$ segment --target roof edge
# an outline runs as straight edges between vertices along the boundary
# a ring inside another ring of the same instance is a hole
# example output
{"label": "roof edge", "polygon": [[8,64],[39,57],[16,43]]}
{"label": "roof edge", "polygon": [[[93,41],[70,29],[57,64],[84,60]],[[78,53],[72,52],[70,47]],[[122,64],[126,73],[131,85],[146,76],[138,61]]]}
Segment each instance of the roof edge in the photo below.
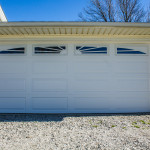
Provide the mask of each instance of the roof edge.
{"label": "roof edge", "polygon": [[68,26],[72,27],[75,26],[79,27],[82,26],[88,27],[90,26],[101,27],[105,26],[103,27],[150,27],[150,23],[136,23],[120,22],[61,22],[57,21],[59,22],[2,22],[0,23],[0,27],[5,27],[3,26],[8,27],[6,26],[10,27],[17,26],[17,27],[28,26],[62,26],[66,27]]}

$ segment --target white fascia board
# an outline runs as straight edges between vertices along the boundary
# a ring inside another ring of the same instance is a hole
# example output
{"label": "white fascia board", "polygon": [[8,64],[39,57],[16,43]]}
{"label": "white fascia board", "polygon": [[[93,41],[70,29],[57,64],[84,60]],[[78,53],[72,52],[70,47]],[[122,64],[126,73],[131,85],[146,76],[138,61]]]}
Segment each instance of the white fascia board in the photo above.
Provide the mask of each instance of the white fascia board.
{"label": "white fascia board", "polygon": [[7,19],[1,6],[0,7],[0,22],[7,22]]}
{"label": "white fascia board", "polygon": [[0,24],[0,26],[4,26],[5,27],[9,26],[14,27],[12,26],[18,27],[16,26],[21,27],[31,27],[29,26],[42,27],[52,26],[59,27],[135,27],[146,28],[150,28],[150,23],[129,23],[113,22],[6,22],[8,23],[4,22]]}

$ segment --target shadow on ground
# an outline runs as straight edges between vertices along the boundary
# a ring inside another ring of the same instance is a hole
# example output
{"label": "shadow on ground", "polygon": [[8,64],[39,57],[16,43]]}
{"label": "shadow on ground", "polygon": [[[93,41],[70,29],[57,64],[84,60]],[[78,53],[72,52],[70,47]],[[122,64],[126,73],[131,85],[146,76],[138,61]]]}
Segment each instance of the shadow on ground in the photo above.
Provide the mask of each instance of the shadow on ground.
{"label": "shadow on ground", "polygon": [[87,117],[104,116],[137,116],[146,115],[150,115],[150,113],[127,113],[129,114],[125,113],[127,114],[0,114],[0,122],[35,122],[33,121],[42,122],[49,122],[53,121],[57,122],[61,121],[66,117]]}

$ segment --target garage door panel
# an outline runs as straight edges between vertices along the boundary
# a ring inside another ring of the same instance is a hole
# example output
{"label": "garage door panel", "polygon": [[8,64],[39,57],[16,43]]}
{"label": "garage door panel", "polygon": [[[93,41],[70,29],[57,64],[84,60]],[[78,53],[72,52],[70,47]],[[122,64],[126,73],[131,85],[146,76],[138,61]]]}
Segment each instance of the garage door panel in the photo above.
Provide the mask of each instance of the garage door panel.
{"label": "garage door panel", "polygon": [[62,74],[60,73],[54,74],[55,73],[51,74],[33,74],[32,76],[32,80],[39,78],[40,79],[50,79],[48,78],[53,79],[57,79],[55,78],[60,79],[62,79],[67,80],[66,73]]}
{"label": "garage door panel", "polygon": [[75,80],[74,85],[74,87],[75,91],[109,91],[109,81],[105,79],[106,80],[92,80],[88,79],[90,80]]}
{"label": "garage door panel", "polygon": [[150,93],[148,92],[134,92],[128,91],[130,92],[114,92],[113,104],[112,102],[111,107],[114,108],[116,109],[113,111],[120,110],[124,111],[127,110],[131,110],[128,112],[134,112],[134,110],[138,110],[141,111],[145,109],[146,110],[150,109],[149,108],[149,95]]}
{"label": "garage door panel", "polygon": [[116,99],[114,101],[116,109],[118,108],[127,109],[127,108],[134,109],[140,109],[138,110],[143,109],[148,109],[149,107],[149,98],[147,97],[138,97],[135,95],[134,97],[126,96],[128,97],[119,96],[121,97],[116,97]]}
{"label": "garage door panel", "polygon": [[21,90],[20,92],[14,91],[0,91],[0,97],[11,97],[9,98],[13,97],[17,97],[15,98],[20,97],[26,97],[26,91],[22,92]]}
{"label": "garage door panel", "polygon": [[105,72],[100,72],[102,73],[87,73],[89,74],[85,73],[79,73],[81,74],[78,73],[74,74],[73,77],[74,80],[108,80],[112,77],[111,76],[110,74]]}
{"label": "garage door panel", "polygon": [[32,67],[34,75],[35,74],[50,74],[63,73],[67,73],[68,69],[67,63],[65,62],[54,62],[48,61],[50,62],[34,62]]}
{"label": "garage door panel", "polygon": [[2,97],[4,98],[0,97],[0,111],[3,110],[11,110],[9,109],[23,110],[25,109],[25,106],[26,98],[19,98],[17,97],[13,98],[7,97],[9,98],[5,97],[6,98]]}
{"label": "garage door panel", "polygon": [[76,53],[72,59],[73,62],[82,62],[80,63],[84,62],[82,63],[88,62],[92,63],[93,62],[109,62],[109,58],[110,59],[108,55],[98,54],[84,54],[86,55],[81,54],[77,55],[79,54],[76,55]]}
{"label": "garage door panel", "polygon": [[108,73],[109,71],[109,66],[107,62],[99,61],[95,62],[74,62],[74,63],[73,71],[76,73],[99,73],[104,72]]}
{"label": "garage door panel", "polygon": [[57,94],[57,97],[67,97],[68,96],[68,92],[66,91],[60,92],[62,91],[40,91],[36,92],[32,92],[31,95],[33,97],[56,97]]}
{"label": "garage door panel", "polygon": [[111,92],[109,91],[76,91],[73,96],[74,97],[76,96],[81,97],[85,97],[85,95],[88,97],[99,97],[104,96],[102,97],[107,97],[111,95]]}
{"label": "garage door panel", "polygon": [[5,79],[7,78],[4,79],[0,78],[0,91],[25,91],[26,89],[26,79],[12,79],[14,78],[10,79]]}
{"label": "garage door panel", "polygon": [[136,113],[145,112],[149,112],[150,109],[148,108],[141,108],[143,107],[139,108],[140,107],[136,108],[137,107],[129,108],[130,107],[123,108],[119,108],[121,107],[113,109],[111,110],[112,114],[113,112],[118,113]]}
{"label": "garage door panel", "polygon": [[66,97],[46,97],[48,98],[42,97],[34,97],[36,98],[32,98],[32,109],[47,110],[67,110],[68,108],[68,98]]}
{"label": "garage door panel", "polygon": [[119,79],[118,81],[117,79],[116,90],[121,91],[148,91],[149,84],[147,79]]}
{"label": "garage door panel", "polygon": [[32,82],[32,90],[35,91],[66,91],[67,89],[67,84],[68,86],[67,80],[63,79],[48,79],[42,78],[44,79],[33,79]]}
{"label": "garage door panel", "polygon": [[67,54],[63,55],[59,54],[54,55],[56,54],[35,54],[37,55],[32,54],[35,55],[31,58],[34,58],[30,60],[33,62],[68,62],[66,60],[68,59],[68,55]]}
{"label": "garage door panel", "polygon": [[148,73],[129,73],[125,72],[127,73],[115,73],[115,77],[116,79],[119,78],[132,79],[136,79],[134,78],[141,79],[146,79],[150,76],[149,75]]}
{"label": "garage door panel", "polygon": [[[148,61],[148,56],[146,55],[140,56],[142,55],[127,55],[123,54],[122,56],[120,55],[116,55],[115,61],[128,62],[135,62],[133,61],[138,62],[139,62],[142,61],[140,62],[144,62]],[[141,61],[139,61],[139,60],[140,60]]]}
{"label": "garage door panel", "polygon": [[0,61],[0,74],[25,74],[27,71],[27,67],[26,62],[21,62],[21,60],[18,64],[18,62],[10,61],[12,62],[7,61],[9,62],[4,61]]}
{"label": "garage door panel", "polygon": [[148,67],[148,63],[146,62],[139,61],[141,62],[137,61],[132,62],[134,61],[127,61],[125,62],[119,61],[115,63],[115,71],[118,72],[123,72],[128,73],[126,72],[131,73],[133,72],[138,73],[147,73]]}
{"label": "garage door panel", "polygon": [[103,110],[108,110],[109,108],[109,98],[107,97],[74,97],[74,108],[77,110],[96,110],[94,109],[100,110],[98,109]]}
{"label": "garage door panel", "polygon": [[0,74],[0,79],[22,79],[26,80],[27,76],[27,74],[14,74],[16,73],[10,74],[11,73],[7,74]]}
{"label": "garage door panel", "polygon": [[130,98],[135,97],[140,97],[141,99],[144,98],[148,98],[150,93],[149,91],[139,91],[141,92],[137,91],[116,91],[115,93],[114,91],[115,99],[117,97],[121,97],[119,96],[127,98],[125,97],[132,97]]}

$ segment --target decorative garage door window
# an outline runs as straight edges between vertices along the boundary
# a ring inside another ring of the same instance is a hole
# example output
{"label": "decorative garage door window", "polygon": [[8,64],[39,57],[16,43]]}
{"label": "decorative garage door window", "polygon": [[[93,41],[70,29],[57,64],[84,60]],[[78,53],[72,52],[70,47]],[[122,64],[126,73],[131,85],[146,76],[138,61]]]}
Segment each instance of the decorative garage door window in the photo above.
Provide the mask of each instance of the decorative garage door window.
{"label": "decorative garage door window", "polygon": [[141,45],[137,46],[131,46],[123,45],[121,46],[117,46],[117,54],[120,55],[126,54],[129,55],[148,55],[148,47],[146,46],[139,46]]}
{"label": "decorative garage door window", "polygon": [[25,52],[25,47],[21,46],[17,46],[19,47],[15,46],[11,47],[13,46],[0,46],[0,55],[3,54],[11,54],[9,55],[16,54],[24,54]]}
{"label": "decorative garage door window", "polygon": [[79,54],[107,54],[107,47],[105,46],[76,46],[76,52],[74,53]]}
{"label": "decorative garage door window", "polygon": [[66,46],[47,46],[41,45],[39,46],[35,46],[34,49],[34,54],[66,54]]}

